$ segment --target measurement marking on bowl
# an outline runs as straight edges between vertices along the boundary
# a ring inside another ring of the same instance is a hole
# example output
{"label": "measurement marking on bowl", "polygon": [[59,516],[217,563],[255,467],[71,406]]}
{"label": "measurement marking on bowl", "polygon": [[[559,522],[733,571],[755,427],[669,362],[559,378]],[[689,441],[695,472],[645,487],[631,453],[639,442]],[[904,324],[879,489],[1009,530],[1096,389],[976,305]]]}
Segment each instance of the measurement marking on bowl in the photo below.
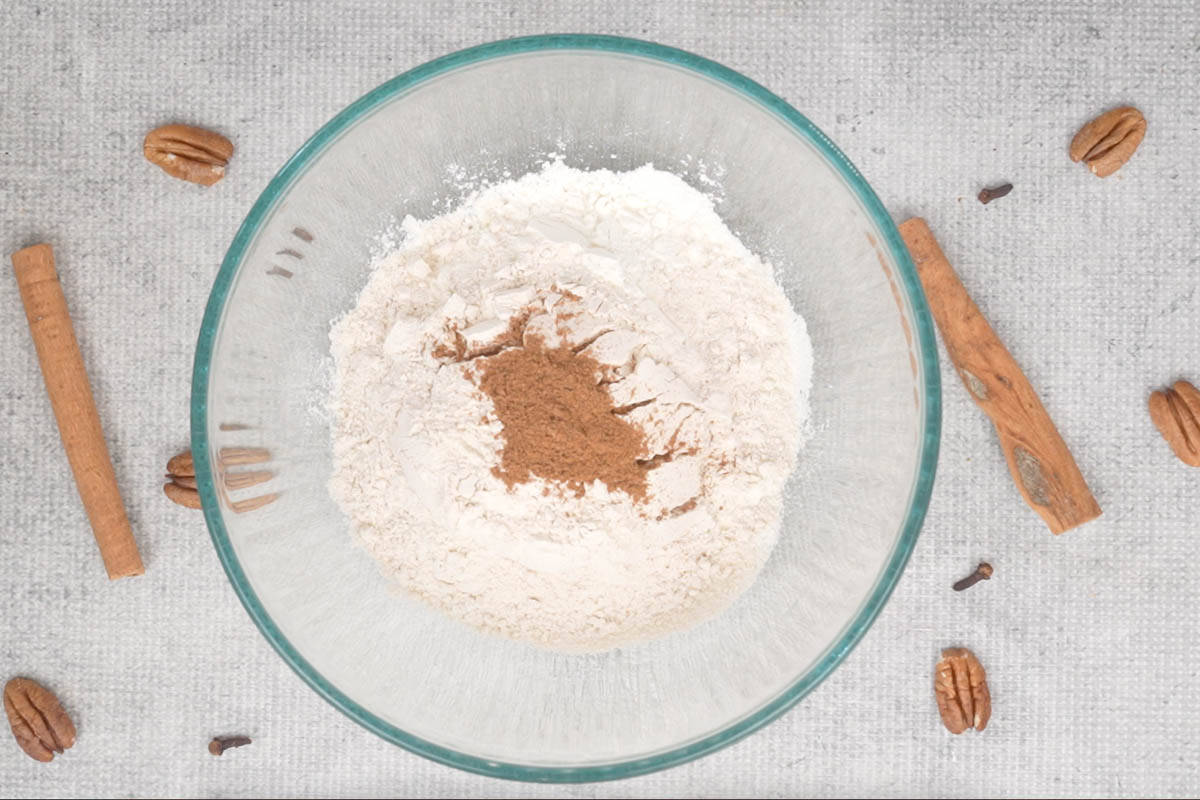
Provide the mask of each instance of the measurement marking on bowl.
{"label": "measurement marking on bowl", "polygon": [[252,428],[247,425],[239,423],[221,423],[218,428],[222,431],[233,431],[248,430]]}
{"label": "measurement marking on bowl", "polygon": [[305,229],[300,227],[293,228],[293,234],[302,240],[307,243],[311,243],[314,239],[313,235]]}
{"label": "measurement marking on bowl", "polygon": [[244,513],[258,509],[273,502],[280,496],[278,492],[269,494],[243,500],[232,502],[229,507],[236,513]]}
{"label": "measurement marking on bowl", "polygon": [[292,271],[273,265],[271,269],[265,273],[269,275],[279,275],[289,280],[294,274]]}
{"label": "measurement marking on bowl", "polygon": [[258,470],[254,471],[230,472],[224,473],[224,482],[226,487],[231,490],[237,490],[247,488],[270,480],[274,476],[273,472],[265,470]]}
{"label": "measurement marking on bowl", "polygon": [[276,252],[276,255],[287,255],[293,257],[297,259],[303,259],[304,256],[299,252],[291,248],[286,248]]}
{"label": "measurement marking on bowl", "polygon": [[245,465],[265,462],[270,460],[270,452],[263,448],[222,448],[219,452],[219,460],[223,466]]}

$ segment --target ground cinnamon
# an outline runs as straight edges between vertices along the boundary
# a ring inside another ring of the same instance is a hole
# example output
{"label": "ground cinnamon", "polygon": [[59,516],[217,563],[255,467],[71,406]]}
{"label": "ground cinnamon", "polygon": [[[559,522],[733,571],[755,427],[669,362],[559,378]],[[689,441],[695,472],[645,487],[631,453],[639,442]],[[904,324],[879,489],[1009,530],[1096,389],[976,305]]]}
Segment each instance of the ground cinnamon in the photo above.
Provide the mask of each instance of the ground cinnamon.
{"label": "ground cinnamon", "polygon": [[646,441],[644,433],[623,416],[620,408],[616,408],[606,387],[599,383],[600,364],[590,356],[575,352],[568,344],[549,349],[540,338],[528,336],[523,347],[511,347],[489,357],[476,360],[478,386],[492,399],[496,415],[503,426],[503,445],[500,462],[492,471],[510,487],[536,477],[559,483],[581,496],[589,483],[599,480],[611,491],[623,491],[636,501],[647,499],[647,473],[660,462],[644,458]]}

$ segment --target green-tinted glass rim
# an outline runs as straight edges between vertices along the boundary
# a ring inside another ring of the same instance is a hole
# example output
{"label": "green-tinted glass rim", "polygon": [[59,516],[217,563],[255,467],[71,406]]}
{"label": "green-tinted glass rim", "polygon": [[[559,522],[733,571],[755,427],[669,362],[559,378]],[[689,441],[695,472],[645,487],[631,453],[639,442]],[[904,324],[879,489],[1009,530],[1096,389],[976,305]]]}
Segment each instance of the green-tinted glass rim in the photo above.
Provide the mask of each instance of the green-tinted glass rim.
{"label": "green-tinted glass rim", "polygon": [[[581,782],[627,778],[681,764],[726,746],[775,719],[816,687],[849,653],[866,632],[892,592],[915,545],[930,499],[939,448],[941,415],[940,376],[931,318],[913,263],[889,214],[856,168],[814,124],[779,97],[743,75],[700,56],[658,44],[621,37],[590,35],[541,35],[504,40],[462,50],[434,60],[391,79],[351,104],[327,123],[293,155],[263,191],[236,234],[223,261],[208,302],[198,340],[193,375],[191,406],[191,437],[205,517],[220,560],[240,600],[265,637],[297,674],[331,704],[372,732],[408,750],[444,764],[491,777],[542,782]],[[819,662],[777,697],[744,718],[704,738],[653,756],[585,767],[545,767],[492,761],[445,748],[405,732],[368,711],[337,689],[301,656],[273,621],[251,587],[239,563],[221,519],[209,461],[207,397],[213,346],[225,303],[246,251],[271,211],[295,181],[340,133],[393,97],[445,72],[491,59],[525,53],[558,50],[599,51],[646,58],[685,68],[732,88],[773,113],[813,144],[846,180],[882,234],[883,241],[898,266],[902,285],[914,316],[924,394],[925,417],[918,474],[903,529],[868,600]]]}

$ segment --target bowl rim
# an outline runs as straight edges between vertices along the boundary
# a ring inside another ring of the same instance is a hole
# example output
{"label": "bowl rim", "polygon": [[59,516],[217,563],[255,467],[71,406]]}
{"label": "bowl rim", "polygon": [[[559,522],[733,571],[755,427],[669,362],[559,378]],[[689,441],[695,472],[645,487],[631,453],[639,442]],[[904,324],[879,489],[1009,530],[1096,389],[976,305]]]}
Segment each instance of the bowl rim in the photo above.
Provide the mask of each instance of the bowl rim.
{"label": "bowl rim", "polygon": [[[242,605],[277,653],[312,689],[348,717],[384,739],[436,762],[489,777],[527,781],[572,783],[628,778],[679,765],[723,748],[771,722],[809,693],[837,667],[865,634],[889,598],[913,550],[928,507],[937,464],[941,421],[940,375],[932,319],[913,263],[893,220],[859,171],[822,131],[778,95],[732,69],[680,49],[626,37],[584,34],[549,34],[506,39],[459,50],[420,65],[381,84],[342,110],[306,141],[269,182],[241,224],[221,264],[206,307],[196,349],[191,394],[191,438],[204,514],[217,555]],[[902,529],[867,601],[815,664],[772,700],[731,724],[700,739],[652,755],[588,766],[541,766],[495,761],[459,752],[413,735],[369,712],[328,681],[295,648],[276,625],[247,581],[222,522],[209,459],[207,396],[213,348],[229,292],[249,246],[275,206],[302,173],[340,133],[396,95],[451,70],[497,58],[542,51],[572,50],[626,55],[664,62],[693,72],[731,88],[786,123],[796,135],[809,141],[844,178],[882,234],[882,242],[897,264],[901,284],[913,311],[925,402],[919,466]]]}

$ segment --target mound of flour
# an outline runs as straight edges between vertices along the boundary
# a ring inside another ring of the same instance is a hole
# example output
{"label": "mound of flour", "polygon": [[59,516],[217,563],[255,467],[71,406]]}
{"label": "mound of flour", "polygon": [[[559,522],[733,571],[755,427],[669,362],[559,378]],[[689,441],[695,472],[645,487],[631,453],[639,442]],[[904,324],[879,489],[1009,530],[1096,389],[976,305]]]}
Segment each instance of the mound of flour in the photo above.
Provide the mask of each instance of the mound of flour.
{"label": "mound of flour", "polygon": [[[708,198],[671,174],[647,166],[627,173],[578,171],[556,162],[539,171],[477,192],[451,213],[429,220],[405,219],[401,247],[378,262],[354,309],[334,325],[331,336],[336,371],[332,396],[334,467],[331,490],[362,543],[396,584],[467,625],[565,652],[599,650],[681,629],[720,611],[751,584],[777,540],[784,483],[794,467],[807,419],[812,360],[806,330],[773,277],[771,267],[746,249],[721,221]],[[644,496],[635,497],[598,479],[568,487],[538,475],[517,483],[500,471],[506,428],[479,382],[481,360],[533,342],[594,361],[595,382],[609,393],[615,411],[644,434]]]}

